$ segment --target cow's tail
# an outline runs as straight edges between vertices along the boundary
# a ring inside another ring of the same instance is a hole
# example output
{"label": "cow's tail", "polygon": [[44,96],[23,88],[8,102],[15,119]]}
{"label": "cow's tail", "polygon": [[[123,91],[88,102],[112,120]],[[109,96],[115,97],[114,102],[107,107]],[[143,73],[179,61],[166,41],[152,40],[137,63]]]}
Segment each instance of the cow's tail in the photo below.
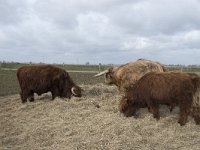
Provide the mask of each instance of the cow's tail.
{"label": "cow's tail", "polygon": [[20,72],[18,68],[17,73],[17,77],[19,81]]}
{"label": "cow's tail", "polygon": [[191,115],[193,116],[196,123],[196,124],[200,124],[200,78],[194,78],[193,80],[193,84],[195,89],[195,93],[194,93],[192,102],[191,111]]}

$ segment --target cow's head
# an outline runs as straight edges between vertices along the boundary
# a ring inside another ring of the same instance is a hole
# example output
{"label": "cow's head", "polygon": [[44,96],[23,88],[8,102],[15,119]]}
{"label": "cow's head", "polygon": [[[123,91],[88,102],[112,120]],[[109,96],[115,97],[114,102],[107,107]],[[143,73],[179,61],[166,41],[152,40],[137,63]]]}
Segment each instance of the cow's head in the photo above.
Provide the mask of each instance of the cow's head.
{"label": "cow's head", "polygon": [[112,67],[99,73],[95,75],[95,77],[99,77],[100,76],[105,75],[105,83],[109,85],[116,84],[117,80],[116,82],[115,74],[115,71],[116,67]]}
{"label": "cow's head", "polygon": [[65,97],[70,99],[72,96],[77,97],[81,97],[82,96],[81,91],[82,93],[82,89],[78,86],[74,85],[75,86],[69,87],[69,86],[65,88],[65,90],[63,92],[62,97]]}
{"label": "cow's head", "polygon": [[137,109],[137,104],[133,101],[129,99],[126,97],[122,97],[122,98],[119,105],[119,111],[125,115],[123,116],[129,117],[133,116],[136,117],[137,116],[136,112],[138,108]]}
{"label": "cow's head", "polygon": [[73,96],[77,97],[81,97],[83,95],[81,93],[82,89],[78,86],[74,86],[71,88],[71,92]]}

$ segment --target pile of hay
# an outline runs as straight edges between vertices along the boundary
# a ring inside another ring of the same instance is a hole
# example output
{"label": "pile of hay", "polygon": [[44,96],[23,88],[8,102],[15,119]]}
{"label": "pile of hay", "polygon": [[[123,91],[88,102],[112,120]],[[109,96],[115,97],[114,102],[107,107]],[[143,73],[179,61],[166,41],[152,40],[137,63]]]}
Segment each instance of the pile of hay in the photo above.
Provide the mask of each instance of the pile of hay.
{"label": "pile of hay", "polygon": [[84,96],[81,98],[63,99],[57,98],[52,101],[50,94],[45,94],[39,97],[35,96],[35,102],[22,104],[19,95],[0,97],[0,149],[18,149],[22,150],[33,149],[37,150],[42,149],[67,149],[71,150],[75,149],[86,150],[84,149],[93,150],[98,149],[107,150],[111,150],[127,149],[125,150],[146,149],[183,149],[187,150],[190,149],[195,150],[200,149],[200,126],[196,126],[192,118],[188,118],[188,123],[182,127],[177,123],[178,119],[177,119],[179,110],[176,108],[171,114],[166,106],[161,106],[161,119],[157,122],[146,109],[141,109],[138,119],[131,118],[127,118],[118,112],[118,105],[120,97],[116,87],[106,86],[102,84],[97,85],[83,85],[84,90]]}

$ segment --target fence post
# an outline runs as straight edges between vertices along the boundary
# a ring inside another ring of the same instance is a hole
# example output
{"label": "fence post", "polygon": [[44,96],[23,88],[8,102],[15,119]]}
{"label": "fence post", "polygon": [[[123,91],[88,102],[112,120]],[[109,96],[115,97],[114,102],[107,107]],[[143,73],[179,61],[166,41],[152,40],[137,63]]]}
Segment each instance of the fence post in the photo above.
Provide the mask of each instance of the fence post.
{"label": "fence post", "polygon": [[101,72],[101,63],[99,63],[99,72]]}

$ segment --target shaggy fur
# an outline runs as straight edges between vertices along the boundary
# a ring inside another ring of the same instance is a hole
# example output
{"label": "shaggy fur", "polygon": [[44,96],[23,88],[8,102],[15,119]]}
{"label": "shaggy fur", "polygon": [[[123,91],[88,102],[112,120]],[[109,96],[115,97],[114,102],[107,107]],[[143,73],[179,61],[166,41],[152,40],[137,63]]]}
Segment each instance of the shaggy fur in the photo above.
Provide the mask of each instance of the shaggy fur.
{"label": "shaggy fur", "polygon": [[186,122],[189,114],[194,117],[196,124],[200,124],[200,78],[197,74],[193,73],[169,72],[158,73],[154,72],[150,72],[145,75],[128,89],[123,97],[120,102],[119,108],[120,112],[127,116],[135,116],[138,109],[144,107],[148,107],[149,110],[157,120],[160,118],[159,111],[159,105],[162,104],[168,105],[174,107],[172,106],[178,105],[180,109],[180,114],[179,121],[180,125],[184,125]]}
{"label": "shaggy fur", "polygon": [[109,73],[106,73],[105,83],[109,85],[113,85],[112,84],[116,85],[121,93],[122,93],[127,90],[130,85],[134,83],[147,73],[150,72],[163,72],[165,71],[164,66],[157,62],[149,60],[143,59],[139,59],[136,61],[127,63],[127,64],[117,67],[110,68],[108,72]]}
{"label": "shaggy fur", "polygon": [[73,96],[75,96],[81,97],[81,89],[73,82],[68,73],[64,70],[52,65],[28,65],[22,67],[18,69],[17,74],[17,76],[21,90],[20,94],[21,96],[22,103],[27,102],[28,97],[30,101],[34,101],[34,93],[36,93],[39,95],[50,91],[52,94],[52,98],[53,100],[56,96],[63,97],[71,98],[71,95],[73,95],[71,91],[72,87],[74,87],[74,92],[77,94]]}

